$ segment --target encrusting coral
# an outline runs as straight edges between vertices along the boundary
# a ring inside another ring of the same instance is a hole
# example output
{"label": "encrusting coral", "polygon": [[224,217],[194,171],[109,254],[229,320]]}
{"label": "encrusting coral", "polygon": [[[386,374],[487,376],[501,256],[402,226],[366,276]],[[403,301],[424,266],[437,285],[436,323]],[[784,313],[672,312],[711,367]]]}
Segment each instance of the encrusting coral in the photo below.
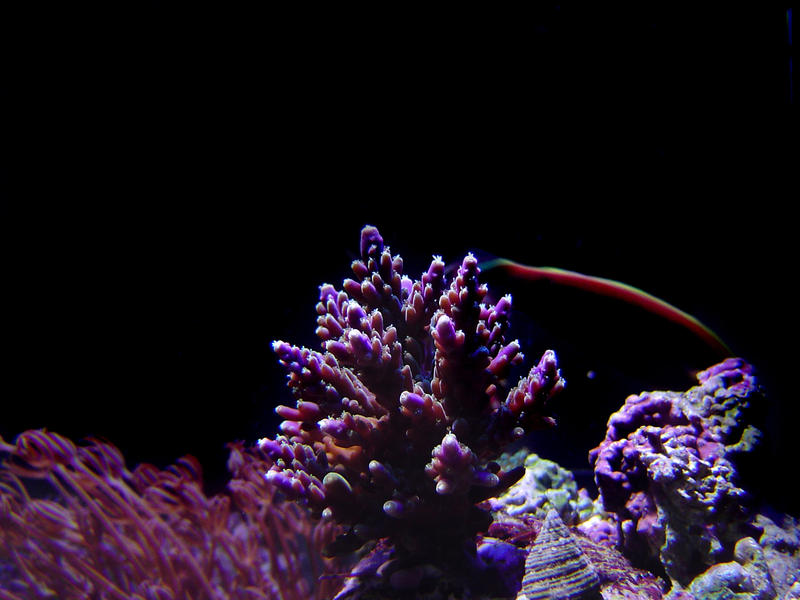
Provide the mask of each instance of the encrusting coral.
{"label": "encrusting coral", "polygon": [[518,341],[507,341],[512,298],[504,296],[494,304],[488,303],[486,286],[480,284],[478,262],[467,254],[451,281],[446,281],[445,264],[437,256],[417,281],[403,275],[403,259],[392,255],[375,227],[367,226],[361,231],[360,258],[352,263],[353,278],[344,279],[340,291],[328,284],[321,285],[317,314],[319,350],[298,347],[279,340],[273,346],[288,375],[296,406],[279,406],[276,411],[284,420],[279,437],[260,440],[260,448],[275,461],[266,476],[289,497],[303,502],[318,516],[349,526],[352,544],[387,537],[400,564],[425,562],[445,564],[447,554],[474,553],[474,535],[489,526],[490,513],[476,504],[501,493],[522,476],[522,467],[505,472],[493,461],[506,445],[533,428],[551,426],[547,403],[564,385],[553,351],[548,351],[515,387],[508,386],[509,369],[523,360]]}
{"label": "encrusting coral", "polygon": [[685,392],[647,392],[629,397],[622,408],[610,417],[606,439],[589,454],[595,468],[595,477],[605,509],[618,517],[622,546],[629,555],[639,557],[640,562],[653,565],[661,562],[672,581],[682,586],[708,567],[732,555],[734,543],[753,532],[748,526],[747,493],[739,487],[733,462],[737,453],[751,450],[760,433],[753,426],[745,426],[744,415],[752,404],[758,402],[760,394],[751,366],[740,359],[729,359],[698,374],[699,385]]}
{"label": "encrusting coral", "polygon": [[[711,600],[715,599],[764,600],[792,598],[792,587],[800,576],[800,530],[789,514],[778,519],[781,524],[756,511],[769,507],[759,507],[742,484],[736,468],[744,454],[753,451],[762,433],[750,422],[765,400],[751,365],[739,358],[730,358],[697,374],[699,384],[683,393],[659,391],[630,396],[619,411],[611,415],[605,440],[589,453],[603,505],[615,518],[617,545],[631,559],[669,577],[671,588],[665,597],[674,600]],[[595,516],[578,527],[593,539],[615,540],[608,534],[608,518]]]}
{"label": "encrusting coral", "polygon": [[584,522],[596,512],[596,508],[586,489],[578,489],[573,473],[554,462],[543,458],[524,448],[511,455],[504,454],[498,462],[504,465],[521,463],[525,468],[525,475],[501,496],[487,500],[496,521],[506,515],[512,518],[517,515],[528,515],[543,519],[550,509],[555,509],[566,524],[576,524]]}

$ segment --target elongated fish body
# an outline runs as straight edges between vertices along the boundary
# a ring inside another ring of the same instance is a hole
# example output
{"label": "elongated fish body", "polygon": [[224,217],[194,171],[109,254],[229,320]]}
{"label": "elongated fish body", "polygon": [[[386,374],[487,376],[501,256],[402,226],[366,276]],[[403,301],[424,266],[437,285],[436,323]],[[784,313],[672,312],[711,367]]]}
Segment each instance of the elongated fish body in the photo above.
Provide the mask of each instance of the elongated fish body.
{"label": "elongated fish body", "polygon": [[549,510],[539,533],[531,546],[526,560],[522,586],[516,600],[582,600],[592,598],[599,598],[599,577],[555,510]]}

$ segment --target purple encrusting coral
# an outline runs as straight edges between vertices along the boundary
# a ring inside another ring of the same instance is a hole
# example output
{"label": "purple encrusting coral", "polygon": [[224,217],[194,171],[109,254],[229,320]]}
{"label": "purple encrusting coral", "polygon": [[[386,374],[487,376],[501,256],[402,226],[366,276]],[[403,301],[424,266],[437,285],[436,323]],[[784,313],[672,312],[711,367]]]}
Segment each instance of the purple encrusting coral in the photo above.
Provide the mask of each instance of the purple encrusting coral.
{"label": "purple encrusting coral", "polygon": [[761,433],[744,419],[744,415],[759,398],[760,392],[750,365],[740,359],[729,359],[698,374],[699,385],[685,392],[647,392],[629,397],[622,408],[610,417],[605,440],[589,454],[594,465],[595,477],[605,509],[617,515],[622,547],[628,556],[636,556],[642,564],[657,565],[659,560],[674,583],[683,587],[707,567],[730,557],[737,540],[753,532],[748,525],[747,494],[739,487],[733,462],[738,453],[750,451]]}
{"label": "purple encrusting coral", "polygon": [[288,383],[296,400],[295,407],[279,406],[275,411],[284,419],[279,437],[260,440],[260,447],[276,462],[265,475],[287,495],[308,505],[315,514],[352,526],[352,536],[359,540],[387,538],[401,555],[410,550],[430,561],[461,548],[491,521],[488,512],[475,505],[504,491],[522,475],[521,468],[504,473],[494,461],[504,446],[533,428],[551,426],[554,420],[547,415],[549,399],[564,386],[554,352],[548,351],[515,388],[507,383],[510,367],[523,361],[518,341],[507,341],[512,298],[505,296],[493,305],[487,302],[487,286],[480,284],[477,259],[467,254],[451,281],[446,280],[445,264],[436,256],[418,281],[404,276],[402,258],[390,254],[377,229],[368,225],[361,232],[361,258],[352,263],[353,278],[344,279],[340,291],[328,284],[322,285],[316,310],[320,351],[276,341],[273,347],[288,374]]}

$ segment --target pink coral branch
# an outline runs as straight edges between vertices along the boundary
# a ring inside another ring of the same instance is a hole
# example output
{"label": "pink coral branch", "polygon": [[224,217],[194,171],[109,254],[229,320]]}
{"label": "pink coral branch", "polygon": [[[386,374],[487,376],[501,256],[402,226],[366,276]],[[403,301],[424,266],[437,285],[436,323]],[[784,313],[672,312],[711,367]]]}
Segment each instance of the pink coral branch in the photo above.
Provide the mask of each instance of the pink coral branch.
{"label": "pink coral branch", "polygon": [[512,299],[507,295],[491,306],[476,258],[468,253],[451,282],[446,281],[444,262],[436,256],[418,281],[403,275],[403,259],[390,253],[376,227],[366,226],[361,231],[361,256],[350,265],[354,276],[343,280],[339,290],[327,283],[321,286],[316,312],[320,351],[277,341],[272,346],[285,370],[296,406],[278,406],[281,435],[259,441],[259,449],[271,458],[266,478],[288,497],[310,508],[313,514],[353,528],[364,539],[388,538],[398,551],[421,560],[460,551],[491,518],[477,503],[505,489],[520,474],[501,472],[493,462],[506,445],[534,427],[554,424],[548,413],[550,400],[565,386],[552,351],[511,391],[507,382],[511,368],[524,360],[518,340],[507,340]]}

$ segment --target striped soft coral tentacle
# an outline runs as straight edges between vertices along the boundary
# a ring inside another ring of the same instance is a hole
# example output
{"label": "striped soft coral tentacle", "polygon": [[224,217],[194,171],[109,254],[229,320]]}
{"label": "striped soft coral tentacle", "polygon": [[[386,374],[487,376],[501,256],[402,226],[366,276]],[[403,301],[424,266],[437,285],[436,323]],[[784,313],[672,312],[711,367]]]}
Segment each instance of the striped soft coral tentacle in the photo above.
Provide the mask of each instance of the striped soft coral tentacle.
{"label": "striped soft coral tentacle", "polygon": [[[0,572],[0,583],[10,598],[21,593],[26,598],[81,598],[98,592],[111,600],[177,597],[198,600],[223,600],[231,596],[267,600],[296,600],[320,597],[319,587],[303,568],[307,561],[314,563],[318,549],[309,513],[295,504],[276,500],[276,488],[262,476],[271,460],[256,449],[238,449],[228,467],[233,475],[227,492],[209,497],[202,492],[199,462],[185,457],[164,470],[145,465],[129,472],[116,448],[96,439],[72,452],[70,444],[43,431],[22,433],[23,444],[10,445],[0,440],[0,452],[9,455],[0,468],[0,551],[8,568]],[[39,480],[32,489],[28,473]],[[47,485],[46,498],[39,498],[43,485]],[[36,469],[23,459],[31,457]]]}
{"label": "striped soft coral tentacle", "polygon": [[155,534],[137,512],[131,508],[135,506],[148,516],[148,522],[155,524],[180,553],[189,568],[209,597],[213,599],[218,597],[195,558],[183,542],[167,524],[136,494],[121,481],[114,487],[84,467],[83,472],[108,491],[117,499],[121,508],[136,523],[138,528],[145,534],[155,550],[160,563],[164,566],[172,581],[174,589],[179,589],[177,580],[173,566],[169,559],[157,550],[161,547],[161,543],[156,539]]}
{"label": "striped soft coral tentacle", "polygon": [[[93,567],[90,562],[79,557],[73,552],[64,552],[64,548],[52,540],[44,538],[44,543],[51,547],[54,552],[59,554],[62,560],[70,564],[73,568],[75,573],[81,574],[87,577],[107,596],[116,600],[128,600],[130,595]],[[62,568],[61,580],[66,582],[67,578]],[[77,587],[79,582],[73,577],[73,587]],[[76,594],[80,591],[76,589]]]}
{"label": "striped soft coral tentacle", "polygon": [[[43,588],[46,584],[40,580],[35,569],[25,557],[23,557],[19,550],[12,549],[10,555],[17,568],[22,580],[29,590],[34,591],[40,597],[47,597],[48,592],[53,597],[52,591],[48,588],[43,592]],[[26,550],[31,550],[35,553],[36,549],[34,544],[26,545]]]}
{"label": "striped soft coral tentacle", "polygon": [[[131,540],[127,539],[119,529],[102,509],[96,500],[90,497],[79,481],[64,467],[60,465],[54,470],[57,474],[81,500],[89,511],[95,516],[105,529],[114,539],[120,550],[124,551],[128,559],[132,561],[140,573],[147,573],[147,566],[141,563],[139,554],[131,551],[130,546]],[[120,503],[120,508],[135,521],[140,521],[140,532],[146,535],[148,532],[146,526],[141,521],[124,503]],[[150,534],[149,539],[153,548],[159,547],[154,538]],[[172,573],[174,578],[174,570]]]}
{"label": "striped soft coral tentacle", "polygon": [[[291,528],[287,527],[285,519],[286,515],[277,515],[272,511],[267,511],[267,519],[263,522],[266,526],[265,529],[271,529],[277,532],[277,538],[283,555],[286,559],[285,564],[288,571],[288,576],[280,571],[277,561],[270,565],[273,577],[281,581],[286,581],[299,582],[301,579],[298,566],[292,559],[298,553],[289,545],[295,541],[290,542]],[[286,600],[302,600],[301,592],[296,585],[284,588],[284,592],[290,592],[290,596],[287,596]]]}

